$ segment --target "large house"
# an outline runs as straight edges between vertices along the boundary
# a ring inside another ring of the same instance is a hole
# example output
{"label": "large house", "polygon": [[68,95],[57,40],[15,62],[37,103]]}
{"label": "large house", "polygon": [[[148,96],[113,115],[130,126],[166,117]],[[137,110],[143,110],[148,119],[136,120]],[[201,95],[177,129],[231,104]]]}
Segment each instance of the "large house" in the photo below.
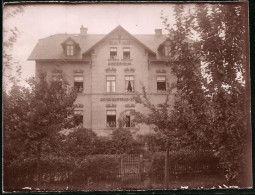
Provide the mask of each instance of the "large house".
{"label": "large house", "polygon": [[[171,74],[171,66],[168,65],[171,48],[171,40],[165,35],[163,35],[161,29],[155,29],[155,34],[143,34],[135,35],[131,34],[120,25],[107,34],[87,34],[87,28],[80,27],[80,34],[57,34],[46,38],[40,39],[30,56],[28,60],[34,60],[36,64],[36,73],[43,71],[47,73],[47,81],[56,80],[60,75],[72,85],[78,89],[78,94],[75,113],[79,116],[79,121],[86,128],[90,128],[99,135],[109,135],[118,126],[118,117],[126,117],[125,127],[134,130],[139,129],[140,133],[150,132],[151,127],[143,125],[139,126],[132,123],[132,118],[130,115],[130,110],[145,111],[145,108],[140,105],[135,103],[133,96],[135,91],[141,92],[142,85],[145,86],[152,102],[159,106],[165,99],[166,95],[167,83],[172,83],[176,82],[176,78]],[[169,99],[173,103],[173,97]]]}

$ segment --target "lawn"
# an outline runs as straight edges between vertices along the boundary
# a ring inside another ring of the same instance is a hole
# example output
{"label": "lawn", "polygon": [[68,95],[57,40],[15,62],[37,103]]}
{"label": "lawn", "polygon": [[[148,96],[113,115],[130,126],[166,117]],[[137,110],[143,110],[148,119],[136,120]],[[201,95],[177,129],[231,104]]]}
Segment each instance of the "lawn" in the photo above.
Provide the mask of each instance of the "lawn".
{"label": "lawn", "polygon": [[[92,182],[88,185],[89,184],[74,184],[72,185],[51,183],[43,184],[40,190],[41,191],[92,191],[101,191],[124,190],[141,190],[156,189],[154,190],[164,189],[163,181],[159,182],[146,180],[142,182],[136,181],[128,181],[124,182],[118,181],[110,181],[96,182]],[[226,182],[223,177],[215,176],[205,176],[201,177],[187,178],[171,179],[170,177],[169,188],[167,189],[177,189],[186,188],[190,189],[207,188],[221,188]]]}

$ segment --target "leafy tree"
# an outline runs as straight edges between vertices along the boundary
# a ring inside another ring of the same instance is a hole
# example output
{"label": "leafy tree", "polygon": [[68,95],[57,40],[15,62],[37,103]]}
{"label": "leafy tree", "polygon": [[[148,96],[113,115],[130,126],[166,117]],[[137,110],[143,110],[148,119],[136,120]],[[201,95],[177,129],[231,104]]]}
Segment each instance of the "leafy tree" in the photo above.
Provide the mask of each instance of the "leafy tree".
{"label": "leafy tree", "polygon": [[247,186],[251,185],[249,178],[249,170],[251,159],[248,158],[250,151],[251,144],[249,104],[249,86],[248,73],[247,69],[248,65],[248,39],[247,4],[243,3],[232,3],[227,5],[225,4],[201,5],[196,5],[196,16],[197,24],[195,28],[199,34],[200,42],[200,54],[202,57],[206,72],[209,78],[208,82],[205,86],[208,92],[208,96],[210,107],[210,115],[208,116],[210,129],[209,127],[207,134],[209,142],[214,150],[216,155],[220,157],[222,162],[227,169],[227,178],[231,184],[235,184]]}
{"label": "leafy tree", "polygon": [[[8,166],[7,162],[17,159],[22,159],[29,156],[31,157],[36,156],[37,168],[37,185],[40,186],[41,176],[41,163],[42,155],[46,154],[50,148],[55,148],[58,140],[58,136],[60,136],[59,131],[63,128],[71,127],[72,125],[73,104],[76,98],[76,92],[71,89],[64,83],[60,85],[57,83],[47,83],[45,79],[45,74],[40,74],[36,82],[33,78],[29,82],[31,88],[19,87],[15,84],[10,93],[11,94],[4,93],[3,111],[4,147],[4,165]],[[18,152],[11,152],[12,156],[8,155],[7,152],[13,149]]]}
{"label": "leafy tree", "polygon": [[138,112],[136,111],[132,111],[131,113],[134,117],[134,122],[137,123],[142,123],[148,125],[152,125],[155,132],[159,135],[160,135],[161,139],[165,144],[164,148],[166,152],[165,165],[165,187],[168,188],[169,178],[169,152],[170,146],[173,146],[176,140],[180,135],[179,134],[180,132],[176,130],[175,125],[175,121],[171,106],[169,103],[169,97],[173,90],[174,86],[168,89],[168,93],[164,102],[160,108],[155,105],[151,102],[150,98],[147,93],[145,87],[141,87],[143,91],[142,94],[137,93],[136,97],[135,98],[136,103],[140,104],[147,108],[147,112],[145,113]]}
{"label": "leafy tree", "polygon": [[61,147],[65,147],[64,151],[65,155],[69,155],[74,158],[83,158],[89,155],[94,154],[95,154],[96,148],[97,137],[96,133],[89,129],[86,129],[82,127],[76,127],[73,132],[71,132],[66,136],[64,136],[63,146]]}
{"label": "leafy tree", "polygon": [[175,116],[176,130],[177,130],[185,134],[180,138],[174,138],[179,140],[175,147],[183,147],[186,145],[195,148],[204,147],[207,141],[203,135],[207,128],[207,118],[206,111],[208,102],[205,97],[205,91],[203,90],[204,80],[201,75],[200,60],[197,50],[199,48],[199,44],[193,40],[189,39],[192,37],[192,28],[195,21],[193,15],[189,12],[188,16],[183,5],[176,5],[174,9],[175,21],[177,22],[171,27],[168,23],[168,19],[164,17],[163,22],[169,32],[169,34],[172,38],[171,45],[172,43],[171,59],[170,57],[169,62],[172,66],[172,73],[176,76],[177,80],[176,87],[178,92],[175,94],[176,100],[174,106],[173,112]]}
{"label": "leafy tree", "polygon": [[13,48],[16,41],[19,36],[20,32],[17,28],[16,26],[11,26],[10,24],[11,18],[13,18],[24,11],[23,6],[18,6],[4,5],[3,22],[3,71],[4,85],[2,86],[6,87],[7,84],[19,82],[19,77],[18,77],[21,73],[21,68],[20,64],[16,61],[14,59],[12,53]]}
{"label": "leafy tree", "polygon": [[117,129],[113,131],[111,141],[111,154],[128,154],[141,153],[142,151],[141,147],[142,145],[135,140],[130,130],[126,129]]}
{"label": "leafy tree", "polygon": [[[184,5],[176,5],[174,10],[176,22],[173,27],[169,25],[167,17],[162,16],[163,22],[169,32],[171,43],[171,48],[172,48],[168,63],[172,66],[172,73],[177,77],[177,84],[169,87],[165,102],[161,108],[158,108],[152,104],[144,87],[142,95],[138,95],[136,98],[136,102],[141,104],[149,110],[148,114],[135,112],[136,123],[144,123],[149,125],[153,125],[155,132],[160,135],[161,139],[165,144],[166,155],[165,162],[165,187],[168,188],[169,180],[169,149],[176,151],[186,148],[202,147],[200,143],[204,143],[204,138],[203,133],[205,125],[202,121],[206,121],[205,108],[206,103],[203,88],[202,90],[203,81],[200,72],[200,62],[195,49],[197,45],[189,40],[189,38],[192,34],[190,24],[195,20],[191,17],[185,16],[184,11]],[[176,87],[174,105],[169,105],[169,96],[173,91]]]}

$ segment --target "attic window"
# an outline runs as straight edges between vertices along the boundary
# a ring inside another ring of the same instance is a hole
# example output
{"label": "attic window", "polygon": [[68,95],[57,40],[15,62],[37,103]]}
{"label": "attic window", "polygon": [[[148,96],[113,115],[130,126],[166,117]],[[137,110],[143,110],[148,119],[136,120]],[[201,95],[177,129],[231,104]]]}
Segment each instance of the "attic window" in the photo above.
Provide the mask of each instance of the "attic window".
{"label": "attic window", "polygon": [[130,59],[130,48],[128,47],[124,47],[123,50],[123,59]]}
{"label": "attic window", "polygon": [[116,59],[117,57],[117,47],[111,47],[110,50],[110,59]]}
{"label": "attic window", "polygon": [[165,45],[164,50],[165,48],[165,56],[170,56],[171,48],[171,46],[169,45]]}
{"label": "attic window", "polygon": [[67,56],[73,56],[74,54],[74,46],[72,45],[68,45],[66,46]]}

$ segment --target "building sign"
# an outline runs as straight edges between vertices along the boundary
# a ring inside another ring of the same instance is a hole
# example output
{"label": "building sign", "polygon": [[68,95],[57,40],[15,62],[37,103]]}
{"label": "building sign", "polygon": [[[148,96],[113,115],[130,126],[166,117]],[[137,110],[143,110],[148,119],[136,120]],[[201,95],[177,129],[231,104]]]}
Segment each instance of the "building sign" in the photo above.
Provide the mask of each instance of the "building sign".
{"label": "building sign", "polygon": [[133,60],[129,59],[127,60],[125,59],[120,59],[122,60],[116,59],[108,59],[108,66],[131,66],[132,65],[131,62]]}
{"label": "building sign", "polygon": [[100,101],[134,101],[134,98],[100,98]]}
{"label": "building sign", "polygon": [[128,62],[119,61],[115,62],[108,62],[108,66],[131,66],[131,62]]}

